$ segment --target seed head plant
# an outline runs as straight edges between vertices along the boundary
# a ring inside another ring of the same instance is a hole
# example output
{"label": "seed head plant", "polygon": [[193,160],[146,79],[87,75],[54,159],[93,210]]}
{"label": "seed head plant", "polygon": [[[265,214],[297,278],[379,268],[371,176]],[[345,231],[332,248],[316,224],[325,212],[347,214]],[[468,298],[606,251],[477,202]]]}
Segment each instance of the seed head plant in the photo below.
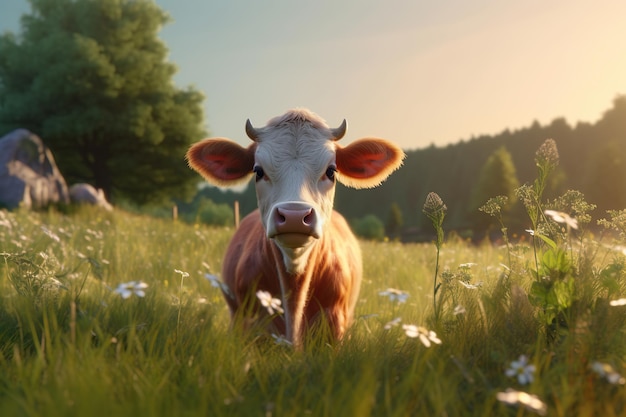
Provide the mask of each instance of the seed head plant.
{"label": "seed head plant", "polygon": [[447,209],[447,208],[440,196],[434,192],[430,192],[427,196],[423,208],[423,213],[430,219],[436,234],[435,247],[436,245],[436,258],[434,279],[433,286],[433,304],[436,323],[439,317],[439,309],[437,305],[437,294],[441,284],[437,282],[439,269],[439,261],[440,253],[444,240],[444,236],[443,223]]}

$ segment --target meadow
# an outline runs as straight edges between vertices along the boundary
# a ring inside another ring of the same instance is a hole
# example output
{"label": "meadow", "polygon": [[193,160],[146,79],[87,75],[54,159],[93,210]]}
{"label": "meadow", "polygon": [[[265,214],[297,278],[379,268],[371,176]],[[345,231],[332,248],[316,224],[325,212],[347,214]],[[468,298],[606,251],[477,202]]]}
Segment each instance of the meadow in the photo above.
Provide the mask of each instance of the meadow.
{"label": "meadow", "polygon": [[[222,257],[233,230],[188,224],[118,211],[108,212],[86,207],[64,214],[54,210],[36,213],[0,211],[0,416],[393,416],[511,416],[534,415],[565,416],[618,416],[626,414],[624,369],[626,361],[626,254],[619,233],[610,238],[586,232],[581,199],[569,198],[569,204],[580,212],[576,231],[560,218],[535,219],[535,229],[513,241],[504,232],[502,244],[472,244],[450,235],[436,242],[425,244],[361,241],[365,273],[355,321],[343,343],[331,344],[312,336],[301,352],[256,328],[246,332],[229,327],[229,315],[218,285]],[[604,224],[618,233],[625,223],[625,212],[615,212]],[[498,205],[484,209],[498,218]]]}

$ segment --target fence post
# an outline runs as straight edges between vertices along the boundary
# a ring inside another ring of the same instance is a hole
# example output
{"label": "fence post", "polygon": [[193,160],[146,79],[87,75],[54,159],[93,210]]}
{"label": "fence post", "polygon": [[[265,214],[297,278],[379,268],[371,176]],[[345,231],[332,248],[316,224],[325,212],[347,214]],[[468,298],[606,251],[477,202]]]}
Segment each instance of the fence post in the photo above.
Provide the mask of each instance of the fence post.
{"label": "fence post", "polygon": [[234,202],[234,213],[235,229],[238,229],[240,220],[239,206],[239,202],[240,201],[236,200]]}

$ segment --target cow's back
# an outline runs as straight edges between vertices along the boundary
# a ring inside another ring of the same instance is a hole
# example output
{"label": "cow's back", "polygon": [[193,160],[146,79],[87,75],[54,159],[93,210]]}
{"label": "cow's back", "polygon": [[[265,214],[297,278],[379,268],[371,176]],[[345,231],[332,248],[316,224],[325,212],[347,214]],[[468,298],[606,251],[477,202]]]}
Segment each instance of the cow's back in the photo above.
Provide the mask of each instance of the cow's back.
{"label": "cow's back", "polygon": [[[334,211],[322,237],[316,244],[311,254],[306,272],[312,272],[308,301],[305,310],[305,322],[309,322],[317,317],[321,310],[329,321],[337,336],[341,337],[352,320],[352,315],[359,291],[362,273],[362,262],[359,244],[345,220],[338,212]],[[257,209],[242,220],[230,243],[225,256],[222,271],[225,284],[230,288],[234,297],[226,297],[233,315],[247,299],[253,301],[257,290],[269,291],[275,298],[280,298],[279,269],[283,264],[278,251],[273,249],[271,240],[267,238],[261,220],[259,211]],[[284,322],[279,318],[273,321],[277,331],[284,331]]]}

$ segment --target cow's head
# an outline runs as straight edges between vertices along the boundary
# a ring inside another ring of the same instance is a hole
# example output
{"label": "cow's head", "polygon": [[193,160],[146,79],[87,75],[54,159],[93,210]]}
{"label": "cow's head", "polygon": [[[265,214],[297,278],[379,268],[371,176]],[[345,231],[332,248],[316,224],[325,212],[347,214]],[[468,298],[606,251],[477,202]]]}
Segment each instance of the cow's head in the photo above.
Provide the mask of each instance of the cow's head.
{"label": "cow's head", "polygon": [[254,143],[245,148],[229,140],[220,138],[206,139],[192,146],[187,155],[190,166],[197,171],[210,183],[221,186],[232,186],[248,180],[251,176],[255,177],[258,205],[267,237],[274,240],[282,253],[288,271],[296,272],[301,268],[311,247],[322,235],[332,213],[336,180],[352,188],[368,188],[377,186],[402,164],[404,153],[396,146],[382,139],[362,139],[342,148],[337,142],[346,132],[346,120],[337,128],[332,130],[316,115],[304,109],[296,109],[269,121],[267,126],[255,129],[248,119],[246,126],[246,133]]}

